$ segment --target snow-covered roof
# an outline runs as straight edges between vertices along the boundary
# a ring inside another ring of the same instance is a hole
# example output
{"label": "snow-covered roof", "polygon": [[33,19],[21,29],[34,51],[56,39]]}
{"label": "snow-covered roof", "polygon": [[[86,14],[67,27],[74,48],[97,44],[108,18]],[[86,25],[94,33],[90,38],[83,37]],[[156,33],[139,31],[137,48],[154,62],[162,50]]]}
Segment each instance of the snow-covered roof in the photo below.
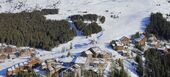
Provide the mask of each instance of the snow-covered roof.
{"label": "snow-covered roof", "polygon": [[8,71],[12,71],[12,68],[8,68]]}
{"label": "snow-covered roof", "polygon": [[58,62],[60,60],[57,58],[54,60]]}
{"label": "snow-covered roof", "polygon": [[117,46],[123,46],[124,45],[121,41],[117,41],[115,42]]}
{"label": "snow-covered roof", "polygon": [[54,68],[50,66],[50,67],[47,68],[51,71],[55,70],[54,69]]}
{"label": "snow-covered roof", "polygon": [[93,53],[89,50],[85,51],[86,54],[91,54]]}
{"label": "snow-covered roof", "polygon": [[41,65],[46,65],[45,61],[44,63],[43,61]]}
{"label": "snow-covered roof", "polygon": [[63,66],[61,65],[55,65],[54,68],[63,68]]}
{"label": "snow-covered roof", "polygon": [[17,64],[13,66],[16,68],[19,68],[19,65]]}
{"label": "snow-covered roof", "polygon": [[63,57],[65,58],[60,58],[60,61],[65,63],[69,63],[73,61],[74,57]]}
{"label": "snow-covered roof", "polygon": [[102,59],[96,59],[98,58],[94,59],[93,63],[99,64],[100,63],[106,63],[104,61],[106,60]]}
{"label": "snow-covered roof", "polygon": [[91,49],[97,53],[99,53],[103,51],[98,47],[92,47]]}
{"label": "snow-covered roof", "polygon": [[95,72],[99,71],[98,70],[98,68],[94,68],[90,69],[93,70]]}
{"label": "snow-covered roof", "polygon": [[29,63],[27,62],[22,63],[25,65]]}
{"label": "snow-covered roof", "polygon": [[126,39],[130,39],[128,37],[124,36],[123,37],[119,39],[122,41]]}
{"label": "snow-covered roof", "polygon": [[158,50],[165,50],[165,47],[159,47]]}
{"label": "snow-covered roof", "polygon": [[68,68],[72,71],[74,71],[74,69],[72,68]]}
{"label": "snow-covered roof", "polygon": [[14,66],[10,67],[13,69],[11,70],[15,70],[15,67]]}
{"label": "snow-covered roof", "polygon": [[77,57],[75,61],[75,63],[85,64],[87,59],[86,57]]}
{"label": "snow-covered roof", "polygon": [[74,67],[79,68],[81,67],[77,64],[75,64]]}
{"label": "snow-covered roof", "polygon": [[19,66],[24,66],[24,65],[23,61],[22,63],[19,63]]}
{"label": "snow-covered roof", "polygon": [[140,37],[133,40],[136,42],[138,42],[145,38],[145,35],[141,34],[143,35],[140,35]]}
{"label": "snow-covered roof", "polygon": [[170,45],[166,45],[166,48],[170,49]]}

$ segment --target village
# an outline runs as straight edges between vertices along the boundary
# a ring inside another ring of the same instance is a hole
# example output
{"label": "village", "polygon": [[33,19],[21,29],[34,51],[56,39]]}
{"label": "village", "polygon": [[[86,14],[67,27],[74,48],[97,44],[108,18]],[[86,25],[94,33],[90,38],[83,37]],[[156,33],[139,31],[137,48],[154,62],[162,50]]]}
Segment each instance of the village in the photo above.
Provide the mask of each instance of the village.
{"label": "village", "polygon": [[[129,60],[133,66],[135,68],[137,64],[134,60],[137,55],[142,56],[144,55],[144,51],[150,48],[154,48],[160,51],[160,52],[164,52],[169,53],[170,49],[170,44],[167,42],[158,40],[155,35],[150,34],[140,33],[139,32],[129,37],[131,38],[124,36],[123,37],[117,40],[115,40],[111,41],[110,46],[113,50],[120,54],[122,57],[117,59],[113,53],[105,50],[104,50],[99,47],[95,46],[88,49],[84,51],[74,54],[69,51],[68,51],[66,55],[63,55],[59,57],[54,57],[49,59],[41,60],[41,58],[37,57],[37,53],[38,54],[34,48],[18,48],[14,46],[6,45],[1,45],[0,50],[0,63],[2,63],[6,60],[9,59],[13,59],[21,57],[25,57],[29,58],[29,60],[25,62],[14,64],[13,66],[9,66],[6,71],[6,76],[13,76],[22,71],[27,71],[31,68],[32,69],[39,68],[39,70],[44,72],[45,75],[41,75],[43,76],[47,76],[51,77],[55,75],[55,77],[67,77],[71,74],[71,77],[80,77],[84,75],[84,71],[92,71],[103,76],[103,73],[104,75],[106,69],[110,69],[113,67],[116,69],[121,69],[119,62],[120,61]],[[144,58],[143,61],[145,61]]]}

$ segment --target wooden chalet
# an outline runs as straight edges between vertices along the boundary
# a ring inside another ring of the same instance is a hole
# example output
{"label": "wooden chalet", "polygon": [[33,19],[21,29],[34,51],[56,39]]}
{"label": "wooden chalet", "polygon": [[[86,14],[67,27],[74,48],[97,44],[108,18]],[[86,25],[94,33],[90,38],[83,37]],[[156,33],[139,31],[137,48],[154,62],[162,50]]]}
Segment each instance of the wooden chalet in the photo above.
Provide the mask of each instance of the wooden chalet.
{"label": "wooden chalet", "polygon": [[130,39],[128,37],[124,36],[119,40],[125,45],[128,45],[130,43]]}
{"label": "wooden chalet", "polygon": [[124,49],[124,44],[119,40],[115,40],[112,44],[113,49],[117,51],[120,51]]}
{"label": "wooden chalet", "polygon": [[134,43],[138,45],[143,45],[141,46],[145,45],[145,43],[147,40],[146,36],[143,34],[142,34],[138,37],[140,38],[137,38],[133,39],[133,43]]}

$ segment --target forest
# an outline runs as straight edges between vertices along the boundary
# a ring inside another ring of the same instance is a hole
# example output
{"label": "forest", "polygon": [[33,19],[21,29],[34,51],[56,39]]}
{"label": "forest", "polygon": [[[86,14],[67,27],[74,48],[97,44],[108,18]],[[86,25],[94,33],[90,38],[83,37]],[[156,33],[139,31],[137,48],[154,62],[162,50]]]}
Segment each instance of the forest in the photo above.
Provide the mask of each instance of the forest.
{"label": "forest", "polygon": [[144,54],[145,60],[143,63],[142,57],[138,55],[137,57],[136,55],[136,59],[135,59],[138,64],[137,66],[137,70],[136,72],[138,73],[139,77],[170,77],[170,63],[169,59],[170,57],[170,53],[163,52],[157,49],[152,48],[147,50],[146,50]]}
{"label": "forest", "polygon": [[[138,73],[140,77],[170,77],[170,53],[157,49],[151,48],[147,50],[144,53],[145,61],[143,61],[141,56],[136,56],[136,59],[135,59],[138,64],[137,67],[137,73]],[[152,13],[150,18],[150,22],[148,26],[147,24],[146,31],[145,29],[146,34],[152,34],[157,35],[155,36],[161,40],[169,40],[170,38],[170,23],[166,18],[165,19],[161,13]]]}
{"label": "forest", "polygon": [[156,49],[150,49],[145,52],[145,56],[146,60],[145,65],[144,77],[170,77],[170,60],[169,62],[170,57],[170,53],[168,53],[162,52]]}
{"label": "forest", "polygon": [[[68,21],[64,20],[45,20],[47,19],[43,16],[44,14],[44,12],[38,11],[34,11],[32,12],[11,13],[1,13],[0,16],[0,42],[3,43],[15,45],[20,46],[28,46],[36,48],[40,48],[42,49],[49,50],[54,47],[62,43],[68,42],[68,41],[72,40],[75,35],[76,37],[75,31],[70,28],[69,25]],[[48,10],[43,10],[46,11]]]}
{"label": "forest", "polygon": [[59,12],[59,10],[57,9],[41,9],[43,10],[39,11],[45,15],[50,14],[58,14]]}
{"label": "forest", "polygon": [[[73,15],[69,17],[72,22],[73,20],[73,24],[74,23],[76,28],[80,31],[82,31],[82,35],[88,36],[92,34],[97,33],[101,31],[102,31],[102,29],[100,25],[97,24],[99,23],[96,23],[99,18],[99,21],[102,23],[106,22],[105,21],[105,17],[103,16],[99,16],[95,14],[87,14],[83,15]],[[92,21],[89,23],[85,23],[85,21]]]}
{"label": "forest", "polygon": [[168,40],[170,39],[170,22],[166,20],[168,19],[164,18],[162,14],[160,13],[152,13],[150,18],[150,22],[148,26],[147,25],[145,32],[146,30],[146,34],[147,33],[155,34],[159,39]]}
{"label": "forest", "polygon": [[98,15],[94,14],[87,14],[83,15],[73,15],[68,17],[73,21],[81,20],[83,21],[87,20],[85,21],[97,21],[98,17]]}
{"label": "forest", "polygon": [[116,69],[113,65],[115,65],[115,63],[113,61],[112,64],[111,71],[109,72],[108,77],[130,77],[127,71],[128,70],[125,70],[123,61],[119,59],[118,61],[120,69]]}
{"label": "forest", "polygon": [[40,75],[39,75],[35,72],[33,71],[35,70],[30,69],[27,71],[23,71],[18,73],[14,76],[8,76],[11,77],[40,77]]}

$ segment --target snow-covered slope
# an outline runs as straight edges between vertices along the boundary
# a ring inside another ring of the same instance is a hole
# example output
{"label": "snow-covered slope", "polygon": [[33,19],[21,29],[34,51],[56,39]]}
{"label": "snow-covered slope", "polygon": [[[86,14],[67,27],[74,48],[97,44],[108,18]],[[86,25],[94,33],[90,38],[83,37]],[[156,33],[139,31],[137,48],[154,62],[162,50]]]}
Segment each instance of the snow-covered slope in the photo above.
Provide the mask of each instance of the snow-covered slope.
{"label": "snow-covered slope", "polygon": [[[145,22],[149,16],[151,12],[169,12],[169,9],[168,11],[170,4],[166,1],[168,0],[0,0],[0,12],[14,12],[12,13],[23,11],[25,10],[30,11],[37,9],[50,8],[57,8],[61,9],[58,11],[61,12],[57,15],[46,15],[47,19],[66,19],[69,15],[78,14],[83,14],[83,12],[92,13],[93,13],[106,16],[106,20],[105,24],[101,24],[101,25],[103,28],[103,35],[100,40],[107,42],[113,39],[118,38],[119,38],[124,35],[129,35],[138,31],[143,31]],[[116,19],[111,18],[111,15],[115,15],[120,17]],[[159,5],[160,3],[160,6],[156,6]],[[105,11],[108,10],[108,12]]]}
{"label": "snow-covered slope", "polygon": [[[96,46],[100,46],[103,49],[107,49],[108,51],[112,51],[117,56],[116,52],[114,52],[108,48],[107,47],[107,43],[114,39],[117,39],[123,36],[128,36],[137,32],[138,31],[144,31],[145,26],[148,22],[148,18],[152,12],[161,12],[165,14],[170,13],[169,6],[170,8],[170,3],[167,2],[167,0],[0,0],[0,12],[10,12],[14,13],[23,11],[25,10],[30,11],[35,10],[39,10],[45,8],[58,8],[59,10],[59,14],[51,15],[46,15],[47,20],[48,19],[52,19],[57,20],[66,19],[68,16],[76,14],[84,14],[84,12],[91,13],[93,13],[107,17],[106,18],[106,22],[103,24],[99,24],[103,27],[103,31],[97,34],[93,34],[92,36],[87,38],[82,36],[78,36],[76,37],[71,41],[65,44],[60,45],[60,46],[53,49],[52,51],[54,51],[51,56],[52,57],[58,55],[58,53],[56,54],[54,53],[59,51],[64,47],[69,47],[71,43],[73,47],[73,49],[69,51],[79,52],[85,50],[94,45],[91,44],[92,40],[98,41],[97,42]],[[41,50],[41,54],[44,54],[45,56],[42,58],[49,58],[50,55],[46,55]],[[0,73],[4,68],[6,67],[2,68],[4,64],[0,64]],[[110,17],[112,16],[112,15],[114,15],[120,17],[115,19]],[[132,77],[136,77],[137,76],[132,74]],[[0,76],[2,75],[1,72]]]}

